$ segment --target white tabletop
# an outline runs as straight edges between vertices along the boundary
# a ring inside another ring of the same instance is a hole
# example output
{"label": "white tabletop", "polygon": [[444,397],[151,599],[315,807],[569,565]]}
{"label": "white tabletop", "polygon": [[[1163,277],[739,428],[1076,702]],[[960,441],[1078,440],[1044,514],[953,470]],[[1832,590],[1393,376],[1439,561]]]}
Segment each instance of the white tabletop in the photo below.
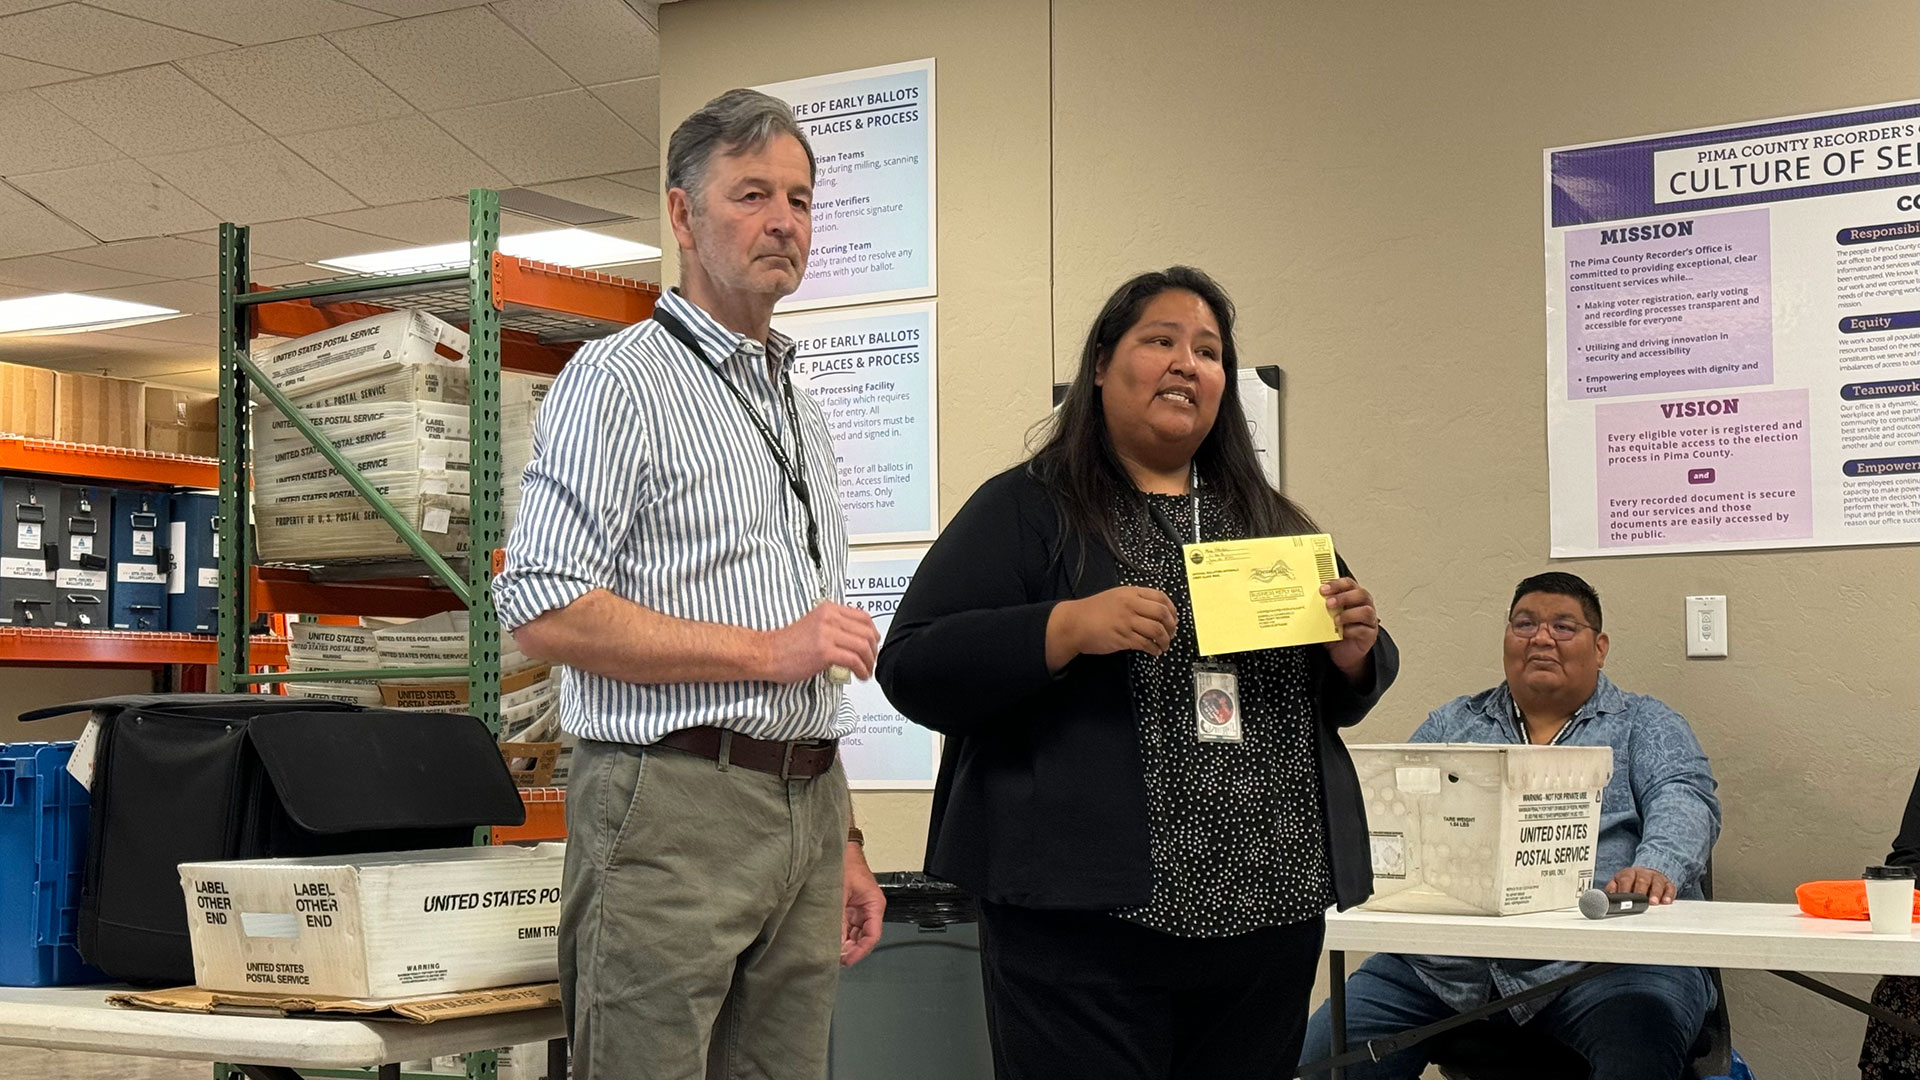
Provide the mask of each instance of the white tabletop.
{"label": "white tabletop", "polygon": [[110,1006],[104,1001],[111,988],[0,988],[0,1045],[27,1045],[52,1049],[301,1068],[367,1067],[548,1040],[565,1035],[561,1010],[552,1008],[422,1024],[348,1019],[296,1019],[155,1012]]}
{"label": "white tabletop", "polygon": [[1872,934],[1868,922],[1820,919],[1801,914],[1795,905],[1681,901],[1638,914],[1590,921],[1575,909],[1505,917],[1409,914],[1356,909],[1327,915],[1326,948],[1334,950],[1407,953],[1845,973],[1920,975],[1920,936]]}

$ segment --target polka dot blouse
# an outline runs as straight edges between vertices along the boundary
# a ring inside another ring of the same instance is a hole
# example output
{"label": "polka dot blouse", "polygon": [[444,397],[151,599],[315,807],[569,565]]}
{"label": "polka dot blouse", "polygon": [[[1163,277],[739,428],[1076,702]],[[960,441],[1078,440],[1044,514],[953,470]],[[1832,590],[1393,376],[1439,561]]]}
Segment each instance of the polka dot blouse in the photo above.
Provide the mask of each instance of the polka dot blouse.
{"label": "polka dot blouse", "polygon": [[[1221,937],[1321,916],[1334,899],[1327,856],[1315,732],[1317,709],[1308,660],[1303,648],[1262,650],[1215,658],[1232,663],[1238,677],[1243,733],[1241,743],[1202,743],[1196,737],[1192,668],[1199,659],[1180,548],[1150,516],[1118,505],[1119,543],[1135,565],[1120,564],[1121,583],[1158,589],[1172,598],[1180,617],[1169,651],[1157,659],[1139,651],[1130,654],[1130,678],[1147,789],[1153,885],[1149,904],[1115,912],[1119,917],[1178,936]],[[1148,495],[1180,537],[1192,538],[1192,503],[1188,496]],[[1245,535],[1203,496],[1201,507],[1202,538],[1212,541]]]}

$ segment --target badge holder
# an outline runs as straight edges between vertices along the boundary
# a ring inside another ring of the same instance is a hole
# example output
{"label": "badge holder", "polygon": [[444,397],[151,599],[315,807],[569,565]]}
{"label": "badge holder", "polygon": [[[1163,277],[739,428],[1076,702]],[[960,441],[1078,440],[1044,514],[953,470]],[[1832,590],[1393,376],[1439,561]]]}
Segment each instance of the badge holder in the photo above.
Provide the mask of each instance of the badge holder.
{"label": "badge holder", "polygon": [[1240,743],[1243,738],[1239,691],[1236,671],[1231,665],[1204,661],[1193,664],[1193,689],[1197,739],[1204,743]]}

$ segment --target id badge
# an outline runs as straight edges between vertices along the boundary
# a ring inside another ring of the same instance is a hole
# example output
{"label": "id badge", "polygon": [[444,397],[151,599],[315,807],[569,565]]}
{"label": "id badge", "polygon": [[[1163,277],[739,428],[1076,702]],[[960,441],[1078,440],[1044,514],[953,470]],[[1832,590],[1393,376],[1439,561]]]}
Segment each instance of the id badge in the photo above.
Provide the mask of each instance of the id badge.
{"label": "id badge", "polygon": [[1201,663],[1193,666],[1194,703],[1197,739],[1202,742],[1237,743],[1243,740],[1237,675],[1231,666]]}

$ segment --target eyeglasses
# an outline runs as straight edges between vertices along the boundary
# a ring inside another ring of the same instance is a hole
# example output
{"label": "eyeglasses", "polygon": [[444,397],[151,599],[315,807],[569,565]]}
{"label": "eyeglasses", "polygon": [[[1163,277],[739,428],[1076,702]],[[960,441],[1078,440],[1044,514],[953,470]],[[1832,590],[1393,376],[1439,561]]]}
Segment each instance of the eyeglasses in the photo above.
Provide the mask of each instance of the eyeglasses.
{"label": "eyeglasses", "polygon": [[1510,620],[1507,625],[1508,632],[1517,638],[1523,640],[1531,640],[1542,626],[1546,627],[1552,639],[1558,642],[1567,642],[1575,638],[1582,629],[1593,629],[1590,625],[1567,619],[1557,619],[1549,623],[1540,623],[1530,617],[1522,615]]}

